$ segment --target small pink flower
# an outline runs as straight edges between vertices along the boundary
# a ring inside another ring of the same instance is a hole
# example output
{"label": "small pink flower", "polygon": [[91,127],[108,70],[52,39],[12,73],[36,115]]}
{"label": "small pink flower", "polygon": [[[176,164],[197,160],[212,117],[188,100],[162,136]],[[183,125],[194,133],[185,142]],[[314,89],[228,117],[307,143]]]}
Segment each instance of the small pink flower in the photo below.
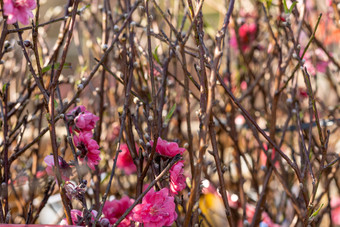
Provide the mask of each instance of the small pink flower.
{"label": "small pink flower", "polygon": [[183,174],[184,160],[182,160],[178,162],[173,166],[172,166],[169,172],[170,172],[170,189],[171,193],[176,194],[181,191],[186,187],[185,177]]}
{"label": "small pink flower", "polygon": [[303,99],[308,98],[308,94],[305,88],[299,87],[298,89],[298,93],[297,94],[298,98]]}
{"label": "small pink flower", "polygon": [[331,204],[331,216],[333,224],[334,225],[338,225],[336,226],[340,225],[340,198],[338,197],[334,198],[332,198],[330,202]]}
{"label": "small pink flower", "polygon": [[144,227],[154,227],[171,226],[177,218],[177,214],[175,208],[174,197],[169,196],[169,190],[166,188],[164,188],[157,192],[152,189],[145,195],[142,201],[142,204],[138,204],[133,210],[133,220],[140,223],[144,223]]}
{"label": "small pink flower", "polygon": [[[129,198],[128,196],[124,196],[123,198],[119,200],[107,201],[106,202],[103,208],[103,212],[104,216],[108,219],[110,224],[113,225],[125,212],[134,202],[134,200]],[[132,212],[130,212],[126,217],[118,226],[119,227],[128,227],[133,226],[135,225],[131,223],[132,217]]]}
{"label": "small pink flower", "polygon": [[[251,44],[255,39],[256,38],[257,26],[255,23],[250,23],[252,24],[245,23],[241,27],[240,26],[238,31],[239,35],[240,42],[241,48],[242,51],[246,51],[250,48]],[[230,45],[234,48],[236,49],[238,47],[237,38],[235,34],[234,34],[230,41]]]}
{"label": "small pink flower", "polygon": [[[180,148],[177,143],[173,142],[169,142],[165,140],[163,140],[159,137],[157,141],[156,150],[156,152],[163,156],[172,157],[177,156],[175,155],[180,154],[182,155],[186,149],[184,148]],[[153,141],[150,141],[151,146],[153,146]]]}
{"label": "small pink flower", "polygon": [[[86,226],[86,221],[84,220],[82,220],[84,216],[83,217],[83,213],[79,210],[73,209],[71,211],[71,215],[72,223],[73,225],[82,226]],[[96,217],[98,212],[92,209],[91,214],[90,220],[87,220],[92,224]],[[60,224],[61,225],[68,225],[67,220],[65,219],[63,219]],[[107,219],[105,218],[100,218],[99,221],[101,223],[106,223],[107,221]],[[105,226],[107,226],[106,224]]]}
{"label": "small pink flower", "polygon": [[83,105],[73,108],[72,110],[68,112],[66,116],[67,116],[66,119],[70,121],[70,130],[72,133],[73,129],[72,131],[73,128],[76,132],[85,131],[90,131],[95,128],[96,123],[99,119],[100,118],[86,110],[86,109]]}
{"label": "small pink flower", "polygon": [[33,15],[32,10],[36,8],[36,1],[34,0],[4,0],[4,15],[8,16],[7,23],[9,24],[13,24],[17,22],[18,21],[25,25],[29,24],[30,23],[29,18],[33,18]]}
{"label": "small pink flower", "polygon": [[84,158],[88,166],[93,170],[96,168],[94,166],[99,164],[99,162],[101,159],[99,156],[100,152],[98,143],[94,140],[92,138],[92,133],[90,132],[80,132],[78,136],[74,134],[74,143],[80,152],[80,154],[78,154],[78,156],[81,162],[82,160],[83,162]]}
{"label": "small pink flower", "polygon": [[[62,157],[58,156],[59,165],[61,173],[62,180],[67,181],[68,181],[70,177],[72,174],[72,169]],[[56,168],[55,168],[53,155],[49,155],[44,158],[44,162],[47,164],[46,171],[48,175],[56,177],[55,170],[56,172]]]}
{"label": "small pink flower", "polygon": [[[128,148],[127,144],[122,144],[120,147],[121,152],[119,153],[117,161],[117,167],[123,170],[126,174],[130,174],[136,172],[137,169],[136,166],[133,161],[132,157]],[[137,151],[138,149],[136,145]]]}
{"label": "small pink flower", "polygon": [[[328,56],[324,53],[324,51],[320,49],[316,49],[315,51],[309,51],[304,55],[305,62],[304,66],[306,67],[308,72],[312,75],[316,75],[317,72],[324,73],[328,70],[327,69],[329,62]],[[301,49],[301,53],[302,55],[302,51]]]}
{"label": "small pink flower", "polygon": [[111,140],[116,140],[114,139],[118,138],[120,130],[120,123],[118,122],[114,122],[111,127],[112,129],[112,133],[108,135],[108,139]]}
{"label": "small pink flower", "polygon": [[[274,223],[270,217],[266,212],[262,212],[261,223],[260,221],[260,226],[277,227],[281,226],[279,225]],[[248,222],[251,223],[254,215],[255,213],[255,207],[249,204],[246,204],[246,213]]]}
{"label": "small pink flower", "polygon": [[95,128],[96,122],[100,119],[97,116],[87,111],[83,113],[81,113],[76,117],[74,121],[77,128],[81,131],[90,131]]}

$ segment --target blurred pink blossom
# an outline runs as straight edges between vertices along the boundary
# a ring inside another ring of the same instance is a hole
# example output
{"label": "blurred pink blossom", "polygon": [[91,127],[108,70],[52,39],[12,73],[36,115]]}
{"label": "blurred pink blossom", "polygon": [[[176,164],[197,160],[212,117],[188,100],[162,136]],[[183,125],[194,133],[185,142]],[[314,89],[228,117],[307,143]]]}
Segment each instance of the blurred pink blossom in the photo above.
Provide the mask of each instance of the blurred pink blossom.
{"label": "blurred pink blossom", "polygon": [[324,52],[324,51],[318,48],[313,53],[312,51],[306,52],[305,57],[304,55],[305,62],[304,66],[307,68],[308,72],[312,75],[316,75],[317,72],[324,73],[326,72],[329,62],[327,55]]}
{"label": "blurred pink blossom", "polygon": [[[180,148],[177,143],[173,142],[169,142],[165,140],[163,140],[159,137],[157,141],[156,150],[156,152],[163,156],[172,157],[177,156],[175,155],[180,154],[182,155],[186,149],[184,148]],[[150,141],[151,146],[153,146],[153,141]]]}
{"label": "blurred pink blossom", "polygon": [[18,21],[25,25],[27,25],[30,23],[29,18],[32,18],[33,16],[32,10],[36,8],[36,1],[34,0],[4,0],[4,4],[3,8],[4,12],[4,15],[8,17],[7,22],[9,24],[13,24],[17,22]]}
{"label": "blurred pink blossom", "polygon": [[[106,201],[106,202],[103,208],[103,212],[104,216],[108,219],[110,224],[113,225],[125,212],[134,202],[134,200],[129,198],[128,196],[124,196],[119,200]],[[133,226],[135,225],[131,223],[132,217],[132,212],[130,212],[126,217],[126,218],[122,220],[118,226],[119,227],[126,227]]]}
{"label": "blurred pink blossom", "polygon": [[[61,173],[62,180],[67,181],[68,181],[70,177],[72,174],[72,170],[70,166],[68,164],[62,157],[58,156],[59,165]],[[56,172],[56,168],[55,168],[53,155],[49,155],[44,158],[44,162],[47,164],[46,171],[46,172],[48,175],[56,177],[55,170]]]}
{"label": "blurred pink blossom", "polygon": [[[275,224],[266,212],[262,212],[261,223],[260,221],[260,226],[275,227],[280,227],[280,225],[279,224]],[[247,220],[250,224],[252,221],[253,217],[255,213],[255,207],[249,204],[246,204],[246,212]]]}
{"label": "blurred pink blossom", "polygon": [[[265,166],[267,161],[267,156],[265,152],[261,149],[260,158],[260,162],[261,166]],[[276,153],[275,149],[273,148],[271,153],[271,157],[270,155],[272,161],[274,161],[275,157],[275,153]],[[267,144],[264,143],[263,146],[268,153],[269,151]],[[276,168],[279,168],[279,164],[277,160],[274,164]]]}
{"label": "blurred pink blossom", "polygon": [[154,227],[171,226],[177,218],[177,214],[175,208],[174,197],[170,196],[168,188],[164,188],[157,192],[152,189],[145,195],[142,201],[142,204],[138,204],[133,210],[133,220],[140,223],[144,223],[144,227]]}
{"label": "blurred pink blossom", "polygon": [[[132,157],[128,148],[127,144],[121,144],[120,147],[121,152],[119,153],[117,161],[117,168],[124,170],[125,174],[130,174],[136,172],[137,169],[136,166],[133,161]],[[137,145],[136,147],[137,148],[136,150],[138,151]]]}
{"label": "blurred pink blossom", "polygon": [[[242,51],[246,51],[250,48],[251,44],[255,39],[256,38],[257,26],[255,23],[247,24],[249,23],[244,23],[243,25],[239,27],[239,30],[238,30],[241,48]],[[233,34],[233,35],[230,41],[230,45],[235,49],[237,49],[238,46],[236,34]]]}
{"label": "blurred pink blossom", "polygon": [[297,94],[298,98],[303,99],[307,98],[308,96],[308,94],[305,88],[301,87],[298,88],[298,93]]}
{"label": "blurred pink blossom", "polygon": [[120,123],[118,122],[114,122],[112,125],[112,132],[111,136],[109,135],[108,134],[108,139],[110,140],[114,140],[119,136],[120,128]]}
{"label": "blurred pink blossom", "polygon": [[169,172],[170,172],[170,190],[172,194],[178,194],[178,192],[182,191],[186,186],[185,177],[183,174],[184,160],[180,160],[182,161],[179,161],[173,166],[171,168]]}
{"label": "blurred pink blossom", "polygon": [[82,162],[85,158],[85,160],[88,166],[93,170],[96,168],[94,166],[99,164],[99,162],[101,159],[99,156],[100,152],[98,143],[94,140],[92,138],[92,133],[90,132],[80,132],[78,136],[76,135],[73,136],[75,146],[77,147],[80,152],[81,153],[77,155]]}
{"label": "blurred pink blossom", "polygon": [[332,198],[330,202],[331,208],[331,216],[333,224],[334,225],[338,225],[336,226],[340,225],[340,198],[338,197],[334,198]]}
{"label": "blurred pink blossom", "polygon": [[334,1],[330,0],[326,0],[327,6],[330,6],[328,7],[332,6],[332,2]]}

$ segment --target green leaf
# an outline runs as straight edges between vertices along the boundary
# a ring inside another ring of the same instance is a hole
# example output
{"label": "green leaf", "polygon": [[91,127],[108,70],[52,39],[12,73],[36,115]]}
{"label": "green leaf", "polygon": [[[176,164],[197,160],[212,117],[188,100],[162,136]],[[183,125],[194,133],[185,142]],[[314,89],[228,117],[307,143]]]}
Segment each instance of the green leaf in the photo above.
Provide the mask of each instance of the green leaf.
{"label": "green leaf", "polygon": [[314,212],[313,213],[309,218],[309,219],[313,219],[316,215],[317,217],[317,215],[323,206],[325,204],[321,204],[321,206]]}
{"label": "green leaf", "polygon": [[54,107],[57,108],[58,108],[58,104],[56,100],[54,100]]}
{"label": "green leaf", "polygon": [[2,88],[2,91],[4,94],[7,87],[8,83],[5,83]]}
{"label": "green leaf", "polygon": [[289,13],[287,4],[286,0],[283,0],[283,4],[285,13],[288,13],[288,11]]}
{"label": "green leaf", "polygon": [[166,123],[167,125],[170,120],[176,108],[176,103],[175,103],[170,110],[166,117],[164,121],[165,125]]}
{"label": "green leaf", "polygon": [[50,114],[48,113],[46,113],[45,116],[48,122],[50,119]]}
{"label": "green leaf", "polygon": [[[51,70],[53,64],[50,64],[42,68],[42,73],[45,73],[49,71],[50,70]],[[66,68],[71,68],[71,63],[65,63],[63,66]],[[57,69],[59,67],[60,63],[55,63],[54,65],[54,69]]]}
{"label": "green leaf", "polygon": [[288,13],[292,13],[292,11],[295,6],[298,2],[296,1],[294,1],[290,7],[288,11],[290,12]]}
{"label": "green leaf", "polygon": [[157,51],[159,47],[159,45],[157,46],[156,47],[153,53],[152,52],[154,59],[158,62],[156,63],[160,64],[160,61],[158,56]]}
{"label": "green leaf", "polygon": [[270,8],[272,4],[272,0],[267,0],[267,9],[269,9]]}

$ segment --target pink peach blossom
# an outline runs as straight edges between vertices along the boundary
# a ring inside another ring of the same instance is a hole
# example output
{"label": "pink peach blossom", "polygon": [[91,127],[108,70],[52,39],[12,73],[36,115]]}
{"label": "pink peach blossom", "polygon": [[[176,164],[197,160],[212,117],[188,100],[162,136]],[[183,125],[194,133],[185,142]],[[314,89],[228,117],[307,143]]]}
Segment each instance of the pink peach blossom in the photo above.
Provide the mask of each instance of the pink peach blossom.
{"label": "pink peach blossom", "polygon": [[331,204],[331,216],[333,224],[334,225],[338,226],[339,224],[340,226],[340,198],[338,197],[334,198],[332,198],[330,202]]}
{"label": "pink peach blossom", "polygon": [[[307,69],[308,72],[312,75],[316,75],[317,72],[324,73],[326,72],[329,62],[329,60],[327,56],[324,52],[324,51],[320,49],[316,49],[315,51],[307,51],[304,57],[305,61],[304,65]],[[302,55],[302,51],[301,49],[301,53]]]}
{"label": "pink peach blossom", "polygon": [[32,10],[36,8],[36,1],[34,0],[4,0],[4,4],[3,8],[4,12],[4,15],[7,16],[7,23],[9,24],[13,24],[17,22],[18,21],[25,25],[29,24],[30,23],[29,18],[33,18],[33,15]]}
{"label": "pink peach blossom", "polygon": [[111,140],[116,140],[114,139],[118,138],[120,130],[120,123],[118,122],[114,122],[111,127],[112,129],[112,134],[110,135],[108,135],[108,139]]}
{"label": "pink peach blossom", "polygon": [[[180,154],[182,155],[186,149],[184,148],[180,148],[177,143],[173,142],[169,142],[165,140],[163,140],[159,137],[157,141],[156,150],[156,152],[163,156],[172,157],[177,156],[175,155]],[[150,141],[151,146],[153,146],[153,141]]]}
{"label": "pink peach blossom", "polygon": [[175,208],[174,197],[169,196],[169,190],[166,188],[164,188],[157,192],[152,189],[145,195],[142,201],[142,204],[138,204],[133,210],[133,220],[140,223],[144,223],[144,227],[154,227],[171,226],[177,218],[177,214]]}
{"label": "pink peach blossom", "polygon": [[[119,153],[117,161],[117,168],[124,170],[125,174],[130,174],[136,172],[137,169],[136,166],[133,161],[132,157],[128,148],[127,144],[121,144],[120,147],[121,152]],[[136,147],[137,149],[137,146]]]}
{"label": "pink peach blossom", "polygon": [[78,156],[81,162],[85,159],[85,160],[88,166],[93,170],[96,168],[94,166],[99,164],[99,162],[101,159],[99,156],[100,152],[98,143],[94,140],[92,138],[92,133],[90,132],[80,132],[78,136],[74,134],[74,143],[80,152]]}
{"label": "pink peach blossom", "polygon": [[[68,164],[62,157],[58,156],[59,165],[61,173],[62,180],[67,181],[69,180],[71,175],[72,175],[72,170],[71,168]],[[46,172],[48,175],[56,177],[55,170],[56,172],[56,168],[55,168],[53,155],[49,155],[44,158],[44,162],[47,164],[46,171]]]}
{"label": "pink peach blossom", "polygon": [[307,98],[308,96],[308,94],[305,88],[301,87],[298,88],[298,93],[297,94],[298,98],[303,99]]}
{"label": "pink peach blossom", "polygon": [[70,121],[70,131],[73,132],[73,128],[76,132],[86,131],[90,131],[95,128],[96,123],[99,119],[99,117],[98,117],[87,110],[86,109],[83,105],[79,105],[81,106],[77,106],[68,112],[66,116],[67,116],[66,119]]}
{"label": "pink peach blossom", "polygon": [[[240,26],[238,31],[239,35],[240,42],[241,48],[242,51],[246,51],[250,48],[251,44],[255,39],[256,38],[257,26],[255,23],[251,23],[251,24],[246,23],[241,26]],[[237,39],[236,35],[234,34],[230,41],[230,45],[234,48],[237,49],[238,46]]]}
{"label": "pink peach blossom", "polygon": [[183,174],[184,161],[182,160],[178,162],[173,166],[172,166],[169,172],[170,172],[170,189],[171,193],[176,194],[181,191],[186,187],[185,177]]}
{"label": "pink peach blossom", "polygon": [[[129,198],[128,196],[124,196],[119,200],[106,201],[106,202],[103,208],[103,212],[104,216],[108,219],[110,224],[113,225],[125,212],[129,207],[133,204],[134,200]],[[126,227],[135,226],[131,223],[132,217],[132,212],[130,212],[126,217],[118,226],[119,227]]]}
{"label": "pink peach blossom", "polygon": [[76,126],[79,131],[90,131],[95,128],[96,123],[99,119],[100,118],[90,112],[86,111],[87,112],[81,113],[76,117],[74,121]]}

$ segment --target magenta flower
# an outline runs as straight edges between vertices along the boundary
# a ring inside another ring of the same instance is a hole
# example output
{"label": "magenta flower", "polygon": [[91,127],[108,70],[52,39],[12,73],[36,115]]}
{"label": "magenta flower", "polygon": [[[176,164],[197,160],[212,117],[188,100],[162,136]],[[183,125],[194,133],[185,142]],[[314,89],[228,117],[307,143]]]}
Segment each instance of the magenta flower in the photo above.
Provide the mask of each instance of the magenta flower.
{"label": "magenta flower", "polygon": [[337,226],[340,225],[340,198],[338,197],[331,199],[330,203],[331,207],[331,218],[334,226],[335,225]]}
{"label": "magenta flower", "polygon": [[[281,225],[274,223],[268,214],[269,213],[263,212],[262,215],[261,219],[260,226],[277,227],[280,227]],[[255,213],[255,207],[249,204],[246,204],[246,212],[247,220],[250,224],[252,221],[253,217]]]}
{"label": "magenta flower", "polygon": [[82,160],[83,162],[84,158],[88,166],[93,170],[96,168],[94,166],[99,164],[99,162],[101,159],[99,156],[100,152],[98,143],[94,140],[92,138],[92,133],[90,132],[80,132],[78,136],[74,134],[74,143],[80,152],[80,154],[78,154],[78,156],[81,162]]}
{"label": "magenta flower", "polygon": [[183,174],[184,160],[182,160],[178,162],[173,166],[172,166],[169,172],[170,172],[170,189],[171,193],[176,194],[181,191],[186,187],[185,178],[185,177]]}
{"label": "magenta flower", "polygon": [[99,119],[100,118],[90,112],[86,111],[84,113],[80,113],[75,119],[75,124],[77,128],[81,131],[90,131],[95,128],[96,123]]}
{"label": "magenta flower", "polygon": [[32,10],[36,8],[36,4],[35,0],[4,0],[4,15],[8,17],[7,22],[9,24],[13,24],[17,22],[18,21],[25,25],[29,24],[30,23],[29,18],[32,18],[33,16]]}
{"label": "magenta flower", "polygon": [[[67,181],[69,180],[71,175],[72,175],[72,170],[71,168],[68,164],[62,157],[58,156],[59,165],[61,173],[62,180]],[[53,155],[49,155],[44,158],[44,162],[47,164],[46,171],[48,175],[56,177],[55,170],[56,172],[56,168],[55,168]]]}
{"label": "magenta flower", "polygon": [[[117,161],[117,168],[124,170],[124,171],[126,174],[130,174],[136,172],[137,169],[136,166],[133,161],[132,157],[128,148],[127,144],[122,144],[120,147],[121,152],[119,153]],[[137,146],[136,147],[137,149]]]}
{"label": "magenta flower", "polygon": [[[157,141],[156,150],[156,152],[163,156],[172,157],[177,156],[175,155],[180,154],[182,155],[186,149],[184,148],[180,148],[177,143],[173,142],[169,142],[165,140],[163,140],[159,137]],[[151,146],[153,146],[153,141],[150,141]]]}
{"label": "magenta flower", "polygon": [[133,210],[133,220],[140,223],[144,223],[144,227],[154,227],[171,226],[177,218],[177,214],[175,208],[174,197],[170,196],[168,188],[164,188],[157,192],[152,189],[145,195],[142,201],[142,204],[138,204]]}
{"label": "magenta flower", "polygon": [[[239,35],[240,42],[241,48],[242,51],[246,51],[250,48],[251,44],[256,38],[257,26],[255,23],[250,23],[252,24],[245,23],[241,27],[240,26],[238,31]],[[230,45],[234,48],[237,49],[238,45],[236,35],[234,34],[230,41]]]}
{"label": "magenta flower", "polygon": [[70,127],[70,128],[71,133],[73,128],[76,132],[85,131],[90,131],[95,128],[96,123],[99,119],[100,118],[85,109],[87,108],[82,105],[78,106],[77,106],[67,113],[66,117],[70,122],[72,127]]}
{"label": "magenta flower", "polygon": [[[312,75],[316,75],[317,72],[324,73],[327,71],[328,63],[329,65],[329,60],[327,56],[324,52],[324,51],[320,49],[316,49],[314,52],[312,51],[307,52],[304,57],[305,61],[305,62],[304,66],[307,68],[308,72]],[[301,52],[300,55],[302,54],[302,50],[299,52]]]}
{"label": "magenta flower", "polygon": [[[104,216],[108,219],[110,224],[113,225],[125,212],[134,202],[134,200],[129,198],[128,196],[124,196],[119,200],[106,201],[106,202],[103,208],[103,212]],[[131,223],[132,217],[132,212],[130,212],[126,217],[126,218],[122,220],[118,226],[119,227],[128,227],[133,226],[135,225]]]}

